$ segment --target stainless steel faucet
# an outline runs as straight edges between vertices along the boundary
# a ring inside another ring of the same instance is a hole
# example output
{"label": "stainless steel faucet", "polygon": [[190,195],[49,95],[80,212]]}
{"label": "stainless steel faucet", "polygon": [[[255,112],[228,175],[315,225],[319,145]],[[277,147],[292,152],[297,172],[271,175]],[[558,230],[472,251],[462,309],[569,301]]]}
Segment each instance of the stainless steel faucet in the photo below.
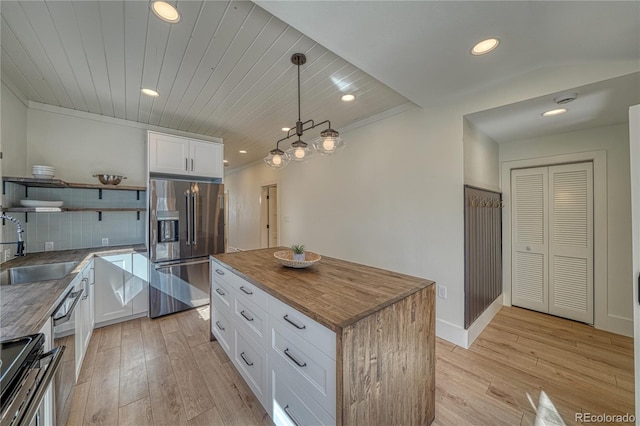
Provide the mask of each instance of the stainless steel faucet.
{"label": "stainless steel faucet", "polygon": [[25,256],[24,250],[23,229],[21,222],[15,218],[11,216],[9,216],[4,213],[0,214],[0,219],[12,221],[16,225],[17,229],[17,250],[15,256]]}

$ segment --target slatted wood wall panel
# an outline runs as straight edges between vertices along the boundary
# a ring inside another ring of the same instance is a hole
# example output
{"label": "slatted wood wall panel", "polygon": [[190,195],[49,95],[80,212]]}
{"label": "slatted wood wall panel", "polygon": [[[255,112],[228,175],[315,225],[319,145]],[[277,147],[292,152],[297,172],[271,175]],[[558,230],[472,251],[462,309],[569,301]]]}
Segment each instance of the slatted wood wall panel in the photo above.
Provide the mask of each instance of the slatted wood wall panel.
{"label": "slatted wood wall panel", "polygon": [[464,195],[465,199],[465,329],[467,329],[502,292],[502,246],[501,242],[502,234],[502,211],[501,194],[496,192],[481,189],[465,185]]}

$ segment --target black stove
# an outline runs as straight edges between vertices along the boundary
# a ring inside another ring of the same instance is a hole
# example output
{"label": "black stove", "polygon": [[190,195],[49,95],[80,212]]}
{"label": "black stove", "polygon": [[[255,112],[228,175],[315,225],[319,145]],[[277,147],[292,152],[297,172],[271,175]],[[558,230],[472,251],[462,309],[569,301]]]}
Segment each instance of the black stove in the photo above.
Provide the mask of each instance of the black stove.
{"label": "black stove", "polygon": [[64,347],[55,348],[48,353],[44,353],[45,338],[43,334],[34,334],[0,342],[0,426],[14,426],[30,424],[37,412],[44,395],[60,362]]}

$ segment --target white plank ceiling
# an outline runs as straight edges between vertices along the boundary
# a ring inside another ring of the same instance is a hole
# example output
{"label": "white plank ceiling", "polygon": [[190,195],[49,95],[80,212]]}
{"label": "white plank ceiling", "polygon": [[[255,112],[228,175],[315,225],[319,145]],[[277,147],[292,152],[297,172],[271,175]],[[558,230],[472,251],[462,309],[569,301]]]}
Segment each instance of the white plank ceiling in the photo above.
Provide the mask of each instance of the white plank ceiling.
{"label": "white plank ceiling", "polygon": [[[301,69],[302,119],[331,120],[333,127],[337,129],[408,102],[405,98],[251,2],[223,1],[179,1],[175,4],[182,15],[180,22],[173,25],[160,20],[151,12],[148,1],[3,1],[1,5],[1,61],[2,79],[7,80],[31,101],[210,136],[224,138],[225,156],[232,169],[263,158],[284,134],[280,128],[293,126],[297,118],[296,68],[289,60],[294,52],[304,52],[308,62]],[[141,87],[153,88],[161,94],[157,99],[141,95]],[[340,102],[343,92],[355,93],[357,100],[350,103]],[[319,132],[312,132],[305,139],[311,141]]]}

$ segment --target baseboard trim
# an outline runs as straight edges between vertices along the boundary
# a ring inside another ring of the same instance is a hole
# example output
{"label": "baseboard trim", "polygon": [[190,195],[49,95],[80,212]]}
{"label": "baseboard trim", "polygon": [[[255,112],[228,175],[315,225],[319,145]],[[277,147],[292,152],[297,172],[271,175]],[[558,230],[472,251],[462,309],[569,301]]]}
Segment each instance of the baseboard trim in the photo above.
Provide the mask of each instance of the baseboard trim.
{"label": "baseboard trim", "polygon": [[467,330],[467,340],[469,347],[481,333],[484,329],[492,320],[499,311],[503,305],[503,299],[502,294],[496,298],[492,304],[487,307],[483,313],[473,322]]}
{"label": "baseboard trim", "polygon": [[467,331],[463,328],[440,319],[436,319],[436,336],[464,348],[468,348],[467,343]]}
{"label": "baseboard trim", "polygon": [[503,305],[502,301],[503,298],[501,294],[474,322],[467,331],[461,327],[440,319],[436,319],[436,336],[466,349],[467,350],[484,329],[491,321]]}

